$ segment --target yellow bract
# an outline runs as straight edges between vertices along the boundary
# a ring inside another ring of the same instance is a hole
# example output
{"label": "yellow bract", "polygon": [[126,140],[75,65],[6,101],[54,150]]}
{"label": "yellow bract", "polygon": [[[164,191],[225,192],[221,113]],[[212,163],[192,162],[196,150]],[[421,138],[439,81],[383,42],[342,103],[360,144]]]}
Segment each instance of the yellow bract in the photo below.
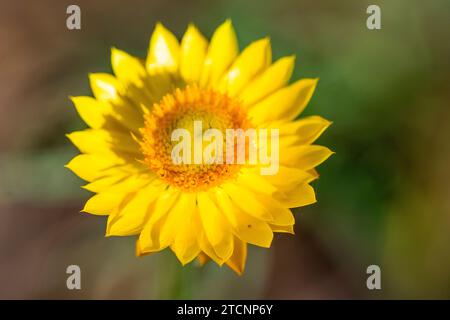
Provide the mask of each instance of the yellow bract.
{"label": "yellow bract", "polygon": [[[140,59],[113,47],[111,54],[111,61],[114,75],[99,73],[88,76],[94,97],[71,97],[76,109],[89,128],[69,134],[68,138],[82,152],[66,166],[89,184],[83,187],[95,193],[86,203],[82,212],[108,216],[106,236],[138,235],[136,254],[140,256],[170,248],[183,265],[197,258],[202,265],[211,259],[220,265],[225,264],[240,275],[244,270],[248,244],[270,248],[274,232],[293,234],[295,219],[290,209],[316,202],[314,190],[309,184],[319,176],[314,168],[327,159],[332,153],[328,148],[312,144],[331,123],[317,115],[295,120],[309,102],[317,84],[317,79],[303,79],[289,84],[295,61],[293,56],[282,57],[273,63],[270,38],[264,38],[250,44],[239,53],[237,38],[231,21],[227,20],[217,28],[209,42],[193,24],[189,25],[180,41],[159,22],[151,36],[147,57]],[[170,161],[170,132],[178,126],[189,127],[189,122],[198,118],[221,130],[237,128],[266,128],[279,130],[279,171],[274,175],[261,175],[260,165],[251,164],[206,166],[197,164],[178,166]]]}

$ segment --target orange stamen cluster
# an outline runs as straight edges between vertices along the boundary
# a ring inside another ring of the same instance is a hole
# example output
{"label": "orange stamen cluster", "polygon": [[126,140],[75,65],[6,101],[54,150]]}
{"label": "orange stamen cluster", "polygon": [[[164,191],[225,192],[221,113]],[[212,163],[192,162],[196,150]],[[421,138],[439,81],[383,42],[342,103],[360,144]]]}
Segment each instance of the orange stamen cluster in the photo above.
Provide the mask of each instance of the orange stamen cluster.
{"label": "orange stamen cluster", "polygon": [[[175,164],[171,155],[173,147],[179,142],[171,141],[172,132],[176,129],[192,129],[194,121],[203,121],[203,131],[214,128],[220,130],[225,138],[225,129],[246,129],[249,125],[246,113],[238,101],[226,95],[210,89],[199,88],[198,86],[188,86],[183,89],[176,89],[173,93],[165,95],[160,102],[154,105],[150,112],[145,117],[145,127],[141,129],[142,137],[141,148],[144,155],[144,161],[149,167],[154,172],[164,181],[185,191],[204,191],[234,176],[239,168],[239,164],[215,163],[209,164],[203,163],[199,164],[189,163]],[[222,144],[226,147],[226,140]]]}

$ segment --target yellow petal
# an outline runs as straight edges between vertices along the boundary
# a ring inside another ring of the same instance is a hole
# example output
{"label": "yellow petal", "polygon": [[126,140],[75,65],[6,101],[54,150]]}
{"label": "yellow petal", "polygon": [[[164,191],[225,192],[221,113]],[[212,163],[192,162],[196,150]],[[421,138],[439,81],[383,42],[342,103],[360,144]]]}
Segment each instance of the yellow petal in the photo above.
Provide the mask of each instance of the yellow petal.
{"label": "yellow petal", "polygon": [[101,177],[95,180],[84,186],[82,187],[85,189],[89,191],[97,193],[104,192],[112,187],[117,185],[118,183],[120,186],[120,182],[128,177],[128,174],[124,172],[119,171],[115,171],[114,174]]}
{"label": "yellow petal", "polygon": [[147,71],[152,74],[161,70],[162,69],[173,72],[177,70],[179,63],[179,44],[177,38],[167,29],[160,23],[157,23],[150,40],[146,64]]}
{"label": "yellow petal", "polygon": [[144,252],[142,251],[139,239],[136,240],[135,253],[137,257],[140,257],[152,254],[151,252]]}
{"label": "yellow petal", "polygon": [[283,226],[271,225],[270,226],[273,232],[282,233],[284,233],[295,234],[294,229],[294,225]]}
{"label": "yellow petal", "polygon": [[274,198],[270,198],[262,195],[258,195],[257,197],[260,202],[264,204],[268,211],[270,211],[273,219],[270,223],[271,224],[283,226],[293,225],[295,223],[295,219],[291,211],[287,207],[283,205]]}
{"label": "yellow petal", "polygon": [[[151,106],[157,101],[154,96],[149,87],[149,83],[151,82],[152,77],[147,75],[143,81],[145,81],[145,85],[133,83],[131,82],[127,83],[126,88],[126,95],[127,99],[124,101],[128,101],[128,103],[133,109],[138,111],[142,113],[148,111]],[[160,85],[164,85],[160,82],[159,83]]]}
{"label": "yellow petal", "polygon": [[[167,93],[171,93],[179,84],[175,80],[172,73],[165,71],[166,72],[161,72],[150,75],[147,79],[146,87],[148,90],[150,95],[154,102],[159,102]],[[151,104],[148,106],[144,106],[147,110],[153,105]]]}
{"label": "yellow petal", "polygon": [[138,133],[139,128],[143,127],[143,117],[137,109],[130,105],[129,101],[123,99],[120,94],[121,90],[123,90],[122,85],[113,75],[102,73],[89,74],[90,83],[93,93],[97,100],[110,103],[111,116],[116,119],[127,128]]}
{"label": "yellow petal", "polygon": [[278,125],[279,131],[280,136],[289,135],[294,135],[299,136],[303,144],[307,144],[311,143],[319,137],[319,136],[333,123],[319,116],[310,116],[299,120],[291,122],[282,123]]}
{"label": "yellow petal", "polygon": [[121,50],[112,47],[111,54],[111,62],[113,71],[117,78],[125,83],[131,82],[137,84],[142,84],[142,78],[144,78],[146,74],[145,68],[142,62],[138,58],[134,57],[127,53]]}
{"label": "yellow petal", "polygon": [[167,216],[163,216],[157,222],[153,223],[148,223],[144,225],[144,227],[139,236],[139,251],[140,255],[156,252],[160,251],[168,247],[169,244],[165,243],[165,244],[160,243],[160,237],[161,227],[163,226]]}
{"label": "yellow petal", "polygon": [[260,175],[259,172],[255,172],[255,170],[251,170],[241,169],[241,171],[237,181],[237,183],[242,185],[256,192],[262,193],[270,196],[276,192],[277,188],[272,185],[265,177]]}
{"label": "yellow petal", "polygon": [[279,128],[280,137],[279,138],[280,145],[280,149],[294,145],[305,145],[313,143],[331,124],[331,122],[321,117],[317,116],[311,116],[297,121],[280,124],[275,126]]}
{"label": "yellow petal", "polygon": [[179,197],[171,209],[167,212],[167,218],[163,226],[161,231],[160,238],[161,243],[167,243],[172,244],[176,236],[179,232],[189,221],[193,213],[196,209],[195,202],[195,193],[180,193]]}
{"label": "yellow petal", "polygon": [[172,187],[168,187],[168,188],[159,194],[155,206],[152,210],[149,222],[149,224],[155,223],[168,213],[172,208],[175,204],[179,197],[181,193],[178,189]]}
{"label": "yellow petal", "polygon": [[113,113],[114,118],[121,124],[126,128],[136,133],[136,134],[140,134],[139,129],[143,127],[144,125],[143,115],[141,111],[135,107],[125,100],[121,99],[117,99],[114,103],[111,104],[111,109]]}
{"label": "yellow petal", "polygon": [[160,240],[161,231],[167,219],[167,214],[175,204],[181,193],[175,188],[170,187],[160,193],[156,201],[149,211],[150,213],[150,217],[148,221],[145,225],[139,237],[140,248],[142,252],[153,252],[162,250],[171,244],[167,242],[163,244]]}
{"label": "yellow petal", "polygon": [[279,166],[279,170],[278,170],[277,174],[264,176],[264,179],[268,180],[271,184],[282,190],[290,189],[295,186],[306,183],[310,182],[316,178],[315,176],[308,172],[297,168],[292,168],[284,166]]}
{"label": "yellow petal", "polygon": [[279,139],[279,149],[281,150],[285,148],[294,146],[295,145],[300,145],[297,142],[299,138],[298,136],[294,136],[290,135],[288,136],[280,136]]}
{"label": "yellow petal", "polygon": [[210,261],[210,259],[208,255],[203,252],[200,252],[197,258],[198,262],[201,265],[199,266],[203,266]]}
{"label": "yellow petal", "polygon": [[240,275],[244,272],[247,255],[247,244],[244,242],[240,240],[235,237],[234,240],[234,249],[233,254],[230,258],[226,263],[229,267],[239,275]]}
{"label": "yellow petal", "polygon": [[197,240],[201,250],[205,253],[206,257],[207,256],[220,266],[221,266],[226,262],[222,258],[218,256],[210,242],[207,237],[204,230],[201,230],[198,235]]}
{"label": "yellow petal", "polygon": [[233,204],[229,196],[226,192],[226,191],[221,188],[214,188],[208,191],[212,198],[213,197],[221,210],[222,211],[233,228],[237,226],[238,225],[238,221],[236,218],[236,214],[234,214],[235,209]]}
{"label": "yellow petal", "polygon": [[316,199],[314,189],[310,185],[306,184],[296,186],[289,191],[285,191],[281,197],[277,199],[281,204],[287,207],[292,208],[304,206],[312,204],[316,202]]}
{"label": "yellow petal", "polygon": [[74,105],[77,111],[86,124],[92,128],[97,129],[105,126],[108,120],[108,115],[111,111],[109,104],[101,102],[91,97],[80,96],[78,97],[72,97],[70,98]]}
{"label": "yellow petal", "polygon": [[234,29],[230,20],[226,20],[222,25],[217,28],[212,37],[206,55],[200,80],[200,84],[203,86],[216,83],[222,75],[232,63],[237,56],[239,51],[236,35]]}
{"label": "yellow petal", "polygon": [[123,236],[137,234],[141,231],[149,215],[148,211],[150,206],[154,201],[158,195],[159,191],[154,185],[150,184],[150,185],[136,193],[133,198],[129,200],[127,204],[114,215],[110,215],[108,221],[107,236]]}
{"label": "yellow petal", "polygon": [[287,84],[292,74],[295,62],[295,56],[290,56],[281,58],[272,65],[259,76],[248,84],[239,95],[239,99],[243,101],[243,105],[248,107],[283,87]]}
{"label": "yellow petal", "polygon": [[223,214],[227,216],[232,226],[234,232],[237,237],[243,241],[259,246],[266,247],[270,247],[273,236],[272,231],[268,224],[247,214],[236,206],[230,199],[227,193],[219,188],[215,188],[216,201]]}
{"label": "yellow petal", "polygon": [[201,229],[201,224],[199,214],[195,207],[195,200],[194,198],[193,208],[185,211],[185,214],[181,221],[178,222],[179,226],[177,233],[173,242],[171,248],[175,253],[180,262],[184,265],[192,261],[200,252],[200,248],[198,244],[197,238],[199,233]]}
{"label": "yellow petal", "polygon": [[233,64],[220,80],[219,87],[222,91],[227,92],[228,95],[232,96],[236,96],[244,86],[256,76],[265,70],[271,63],[272,56],[270,42],[269,38],[265,38],[254,42],[244,49],[242,53],[238,56]]}
{"label": "yellow petal", "polygon": [[197,196],[198,207],[203,227],[203,229],[208,240],[211,244],[216,254],[224,261],[228,260],[233,251],[233,237],[228,223],[223,215],[206,192],[200,192]]}
{"label": "yellow petal", "polygon": [[120,164],[125,163],[123,159],[116,157],[107,157],[99,155],[87,154],[81,154],[73,158],[66,166],[78,176],[82,179],[88,181],[92,181],[97,178],[105,175],[104,171]]}
{"label": "yellow petal", "polygon": [[236,184],[232,183],[226,183],[221,186],[227,193],[230,197],[235,205],[245,212],[259,219],[267,221],[271,221],[273,218],[268,210],[264,206],[264,205],[257,200],[254,193],[246,188],[241,186],[237,186]]}
{"label": "yellow petal", "polygon": [[115,101],[120,98],[120,94],[121,86],[117,79],[113,76],[109,74],[103,73],[93,73],[89,75],[90,85],[93,93],[96,99],[100,101]]}
{"label": "yellow petal", "polygon": [[317,83],[317,79],[302,79],[289,86],[279,90],[260,102],[253,106],[249,112],[249,115],[253,122],[258,124],[278,120],[292,120],[301,113],[308,103],[311,98]]}
{"label": "yellow petal", "polygon": [[280,150],[280,164],[292,167],[297,167],[302,170],[308,170],[313,168],[317,166],[323,162],[334,153],[326,147],[317,145],[303,145],[299,146],[295,146],[287,148]]}
{"label": "yellow petal", "polygon": [[319,178],[319,174],[317,170],[313,168],[314,169],[310,169],[306,171],[310,174],[315,178],[313,179],[315,179]]}
{"label": "yellow petal", "polygon": [[87,201],[82,211],[85,212],[96,215],[108,215],[112,213],[119,205],[123,199],[125,195],[120,195],[113,193],[103,192],[105,193],[100,193],[93,196]]}
{"label": "yellow petal", "polygon": [[146,173],[129,171],[123,170],[126,168],[120,167],[115,173],[121,172],[125,177],[121,179],[119,183],[112,185],[102,191],[110,193],[123,194],[131,192],[135,192],[141,189],[150,184],[153,184],[155,187],[162,188],[166,185],[160,181],[153,173],[145,172]]}
{"label": "yellow petal", "polygon": [[205,38],[194,25],[190,24],[187,29],[183,37],[181,42],[180,63],[180,71],[181,75],[186,81],[191,82],[198,81],[200,77],[205,57],[208,44],[207,40]]}
{"label": "yellow petal", "polygon": [[140,154],[139,146],[130,134],[123,133],[119,131],[114,131],[99,129],[86,129],[88,130],[78,131],[68,134],[67,136],[71,141],[82,153],[93,154],[109,154],[117,151],[122,152],[136,154]]}
{"label": "yellow petal", "polygon": [[247,242],[254,245],[269,248],[273,239],[273,233],[271,229],[267,223],[252,217],[248,215],[241,211],[236,211],[235,209],[234,213],[238,222],[238,224],[234,231],[237,237],[243,241]]}

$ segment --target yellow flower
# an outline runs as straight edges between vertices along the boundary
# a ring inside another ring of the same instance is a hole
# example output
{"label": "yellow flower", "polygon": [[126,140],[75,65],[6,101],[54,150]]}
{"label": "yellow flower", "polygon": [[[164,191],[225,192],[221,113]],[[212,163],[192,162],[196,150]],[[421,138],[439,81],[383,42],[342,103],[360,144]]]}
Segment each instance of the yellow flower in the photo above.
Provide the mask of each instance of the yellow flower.
{"label": "yellow flower", "polygon": [[[113,48],[111,58],[114,75],[102,73],[91,74],[89,78],[94,97],[73,97],[72,100],[80,116],[90,128],[68,134],[69,139],[82,152],[66,166],[88,183],[84,188],[96,194],[86,202],[83,212],[108,216],[106,236],[123,236],[138,235],[135,252],[138,256],[171,248],[183,265],[197,257],[202,264],[211,259],[220,265],[226,264],[240,275],[244,270],[247,253],[247,244],[270,248],[274,232],[293,233],[294,217],[289,208],[304,206],[316,202],[314,191],[309,183],[318,177],[315,167],[327,159],[332,153],[328,148],[312,144],[331,123],[317,115],[295,120],[307,105],[315,89],[317,79],[304,79],[288,84],[294,65],[294,56],[284,57],[272,63],[271,42],[267,37],[254,42],[239,53],[235,32],[229,20],[216,29],[209,43],[194,25],[189,25],[180,44],[174,34],[158,23],[151,37],[147,56],[145,61]],[[276,174],[267,175],[261,174],[262,163],[237,162],[180,164],[174,163],[172,153],[174,144],[170,133],[181,127],[193,133],[193,123],[198,120],[208,125],[202,129],[214,128],[224,133],[227,129],[252,128],[279,129],[279,155]]]}

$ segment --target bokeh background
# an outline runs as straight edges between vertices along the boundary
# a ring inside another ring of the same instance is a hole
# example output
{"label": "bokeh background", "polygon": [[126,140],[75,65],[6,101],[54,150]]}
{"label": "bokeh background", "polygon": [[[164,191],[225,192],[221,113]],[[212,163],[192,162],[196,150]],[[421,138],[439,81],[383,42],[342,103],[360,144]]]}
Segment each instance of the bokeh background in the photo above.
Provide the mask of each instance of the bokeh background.
{"label": "bokeh background", "polygon": [[[12,1],[0,0],[0,298],[87,298],[91,299],[250,298],[298,299],[313,298],[450,298],[450,58],[450,2],[445,0],[422,1],[414,0],[379,1],[289,0],[265,1],[164,1],[147,0],[127,1]],[[297,213],[296,236],[278,235],[271,250],[252,248],[244,277],[238,277],[231,270],[211,264],[202,269],[194,263],[183,269],[170,252],[139,258],[134,257],[134,238],[104,238],[105,218],[78,213],[89,194],[80,188],[83,182],[63,167],[77,152],[63,134],[85,128],[68,99],[68,95],[90,95],[87,77],[88,72],[110,72],[110,47],[115,46],[139,56],[145,57],[149,37],[156,21],[161,21],[180,38],[189,22],[195,22],[208,38],[226,17],[233,20],[242,48],[253,40],[267,35],[271,37],[275,58],[291,54],[298,55],[294,77],[320,77],[318,88],[305,114],[319,114],[335,122],[318,142],[331,147],[337,153],[319,168],[322,177],[315,184],[319,202]],[[370,3],[380,5],[382,12],[382,30],[371,31],[366,28],[366,9]],[[380,265],[382,274],[382,291],[369,291],[366,287],[366,267],[372,264]],[[66,290],[66,266],[78,264],[82,271],[82,291]],[[69,4],[79,4],[82,12],[82,30],[66,30],[66,9]]]}

